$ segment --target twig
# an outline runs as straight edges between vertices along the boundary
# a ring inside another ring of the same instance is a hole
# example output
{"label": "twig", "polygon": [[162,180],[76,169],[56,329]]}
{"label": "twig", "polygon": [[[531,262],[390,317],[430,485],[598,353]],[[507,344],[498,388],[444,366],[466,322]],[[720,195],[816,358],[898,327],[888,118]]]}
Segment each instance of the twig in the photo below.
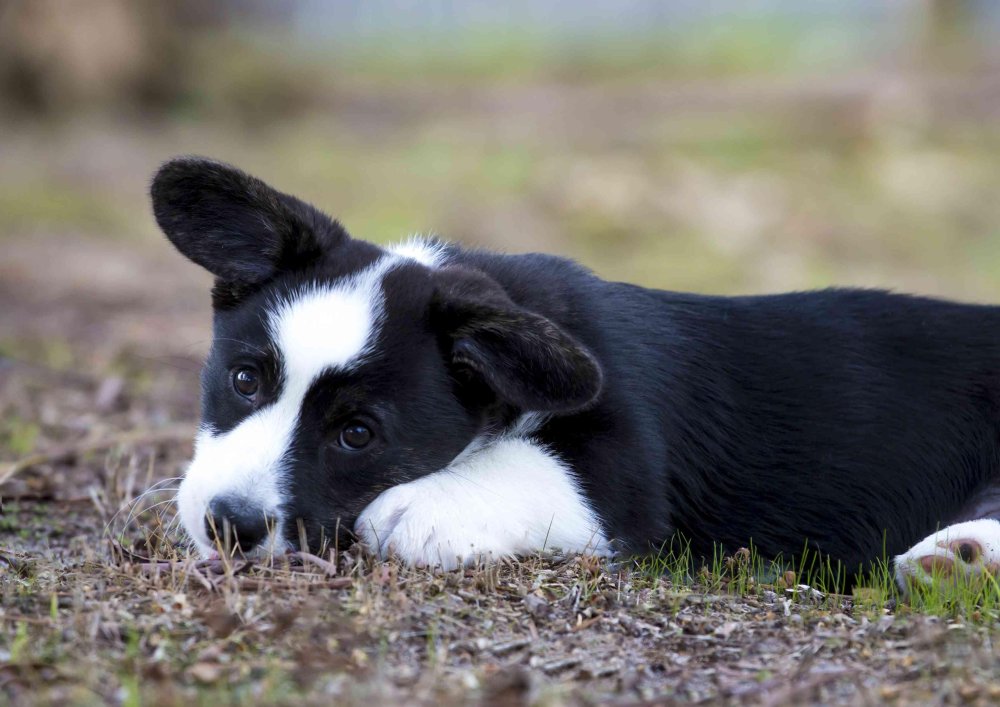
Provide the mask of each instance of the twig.
{"label": "twig", "polygon": [[161,561],[157,562],[152,562],[136,563],[136,566],[141,574],[146,575],[157,575],[157,574],[169,572],[177,566],[176,563],[167,561]]}
{"label": "twig", "polygon": [[[239,584],[240,590],[249,591],[272,590],[277,586],[281,586],[281,582],[273,579],[260,579],[256,577],[243,577]],[[353,580],[348,577],[340,577],[311,583],[307,586],[311,589],[344,589],[353,586]]]}
{"label": "twig", "polygon": [[[252,562],[239,560],[229,564],[220,559],[191,561],[187,560],[174,561],[148,559],[130,552],[125,548],[116,547],[116,552],[121,553],[124,564],[136,568],[140,575],[156,577],[165,574],[181,573],[188,581],[197,582],[210,591],[216,591],[223,580],[238,577],[238,587],[243,590],[269,589],[281,583],[278,577],[267,579],[250,576],[239,576],[247,573],[251,568],[260,566]],[[343,589],[353,586],[354,580],[349,577],[335,577],[323,581],[311,583],[310,587],[334,589]],[[309,556],[325,564],[318,565],[328,572],[333,565],[315,556]],[[292,567],[292,574],[301,576],[310,574],[301,569]],[[299,558],[312,563],[313,559]]]}
{"label": "twig", "polygon": [[25,457],[10,464],[0,474],[0,484],[4,483],[17,474],[41,464],[63,461],[88,453],[116,447],[146,444],[161,444],[192,439],[196,430],[191,424],[178,424],[154,430],[135,430],[97,439],[87,439],[50,450]]}
{"label": "twig", "polygon": [[52,625],[53,623],[52,619],[48,617],[33,617],[20,614],[0,614],[0,621],[5,621],[15,623],[25,623],[33,625]]}
{"label": "twig", "polygon": [[109,542],[112,551],[112,555],[117,555],[120,564],[126,563],[135,564],[142,564],[154,562],[150,557],[137,553],[125,547],[122,543],[117,540],[112,538]]}
{"label": "twig", "polygon": [[579,657],[569,657],[562,659],[556,660],[545,664],[541,666],[541,670],[547,674],[553,674],[571,668],[578,666],[582,661]]}
{"label": "twig", "polygon": [[189,580],[193,579],[198,581],[202,586],[210,592],[213,592],[217,590],[217,586],[211,582],[195,567],[190,564],[183,569],[186,569],[185,575]]}
{"label": "twig", "polygon": [[608,664],[601,666],[592,665],[581,668],[578,674],[578,677],[585,680],[609,677],[616,674],[621,670],[621,666],[616,664]]}
{"label": "twig", "polygon": [[495,655],[500,655],[512,652],[528,646],[532,642],[528,639],[517,639],[506,642],[496,644],[491,648],[491,652]]}
{"label": "twig", "polygon": [[325,571],[328,576],[334,576],[338,573],[336,565],[329,561],[310,553],[301,551],[292,553],[292,556],[297,558],[305,564],[311,564]]}

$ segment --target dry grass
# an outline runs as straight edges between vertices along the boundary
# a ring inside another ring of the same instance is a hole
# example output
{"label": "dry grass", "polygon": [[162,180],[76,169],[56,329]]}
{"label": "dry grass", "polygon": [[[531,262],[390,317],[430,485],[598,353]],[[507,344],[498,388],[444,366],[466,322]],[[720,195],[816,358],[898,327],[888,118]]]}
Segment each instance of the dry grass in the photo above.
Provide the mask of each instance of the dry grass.
{"label": "dry grass", "polygon": [[625,563],[617,567],[583,558],[535,557],[438,575],[350,554],[252,566],[237,561],[206,563],[180,557],[149,518],[136,515],[122,538],[136,549],[160,552],[156,563],[102,534],[95,505],[60,506],[65,542],[53,540],[49,507],[21,503],[6,515],[30,534],[49,532],[49,551],[8,554],[2,581],[3,619],[11,627],[4,640],[3,690],[12,699],[173,703],[191,701],[297,701],[464,703],[470,699],[583,703],[607,700],[676,699],[696,701],[719,698],[765,702],[899,699],[924,701],[949,695],[966,700],[1000,695],[991,670],[996,658],[982,617],[960,616],[945,620],[778,584],[734,585],[741,571],[705,574],[693,581],[670,581]]}

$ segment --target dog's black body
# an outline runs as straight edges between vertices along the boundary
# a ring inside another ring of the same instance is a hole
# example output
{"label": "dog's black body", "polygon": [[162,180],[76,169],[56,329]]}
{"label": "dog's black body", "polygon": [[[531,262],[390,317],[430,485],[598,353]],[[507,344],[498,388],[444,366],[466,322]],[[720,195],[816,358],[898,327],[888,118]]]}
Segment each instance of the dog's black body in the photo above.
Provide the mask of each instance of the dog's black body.
{"label": "dog's black body", "polygon": [[[447,464],[474,435],[505,426],[526,410],[542,410],[548,417],[531,435],[561,457],[574,471],[608,538],[628,551],[654,551],[680,531],[696,554],[711,557],[716,543],[731,551],[751,543],[765,556],[795,557],[807,545],[854,571],[877,558],[902,552],[925,535],[960,518],[1000,477],[1000,309],[864,290],[837,290],[750,297],[714,297],[670,292],[605,281],[566,259],[544,255],[504,255],[443,245],[447,268],[438,274],[403,268],[384,287],[413,293],[413,301],[431,303],[407,315],[392,299],[378,350],[403,352],[418,335],[408,322],[433,330],[444,358],[472,364],[475,380],[459,390],[469,417],[446,420],[431,435],[443,449],[409,447],[419,462],[393,462],[393,475],[372,477],[368,489],[331,490],[323,467],[296,468],[287,511],[312,531],[350,528],[362,507],[393,481],[407,481]],[[313,278],[335,279],[377,260],[379,249],[348,238],[339,225],[290,197],[269,190],[241,173],[208,162],[182,161],[165,166],[153,188],[158,220],[179,249],[216,274],[216,345],[205,374],[205,420],[224,433],[250,413],[225,399],[226,340],[254,339],[255,314],[273,294]],[[410,421],[439,415],[432,390],[402,402]],[[518,361],[511,364],[499,347],[536,321],[547,322],[536,338],[516,341]],[[306,426],[297,432],[296,460],[310,455],[324,433]],[[491,312],[491,329],[478,339],[464,331],[480,310]],[[439,353],[430,344],[407,354],[416,360]],[[428,369],[425,382],[445,374]]]}
{"label": "dog's black body", "polygon": [[454,256],[496,278],[518,304],[546,315],[587,345],[601,363],[605,379],[603,393],[593,408],[552,420],[539,436],[569,459],[612,536],[638,552],[654,548],[679,530],[698,555],[712,557],[714,542],[731,551],[752,542],[766,556],[800,554],[805,544],[854,570],[879,557],[901,553],[919,539],[956,519],[975,494],[998,480],[1000,464],[1000,308],[961,304],[867,290],[832,290],[757,297],[711,297],[645,289],[627,284],[606,282],[570,262],[548,256],[510,256],[465,251]]}

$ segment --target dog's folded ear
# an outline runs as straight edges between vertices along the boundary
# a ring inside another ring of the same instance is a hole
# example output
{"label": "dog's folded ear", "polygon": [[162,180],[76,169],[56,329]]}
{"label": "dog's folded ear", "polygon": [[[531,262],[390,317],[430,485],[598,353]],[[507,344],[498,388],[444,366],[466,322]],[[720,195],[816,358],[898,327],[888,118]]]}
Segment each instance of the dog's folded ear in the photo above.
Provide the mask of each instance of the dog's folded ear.
{"label": "dog's folded ear", "polygon": [[445,339],[452,365],[471,369],[503,401],[526,411],[566,413],[585,408],[596,400],[602,388],[602,370],[595,357],[586,347],[549,319],[520,307],[511,300],[497,282],[479,272],[459,267],[448,267],[435,271],[436,287],[431,310],[432,324]]}
{"label": "dog's folded ear", "polygon": [[251,288],[267,281],[279,272],[297,268],[317,258],[324,248],[334,247],[348,236],[336,222],[312,207],[229,165],[200,157],[184,157],[169,161],[160,168],[153,179],[151,190],[154,215],[161,229],[181,253],[216,276],[222,284],[235,288]]}

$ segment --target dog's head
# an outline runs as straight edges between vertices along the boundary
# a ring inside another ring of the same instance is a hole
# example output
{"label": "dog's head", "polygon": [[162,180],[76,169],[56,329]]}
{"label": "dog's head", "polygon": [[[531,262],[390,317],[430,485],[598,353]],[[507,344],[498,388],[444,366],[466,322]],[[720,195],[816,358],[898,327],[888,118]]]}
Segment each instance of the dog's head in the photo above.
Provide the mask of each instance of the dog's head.
{"label": "dog's head", "polygon": [[192,461],[177,496],[183,525],[201,551],[209,554],[228,525],[242,551],[299,547],[304,540],[312,550],[349,533],[361,510],[385,489],[445,468],[466,449],[501,429],[524,412],[564,413],[586,406],[600,392],[601,370],[586,349],[550,320],[517,306],[498,283],[480,271],[460,266],[449,248],[433,242],[415,242],[389,251],[350,237],[340,224],[308,205],[232,167],[205,159],[183,158],[166,163],[153,179],[152,196],[155,218],[169,239],[184,255],[213,274],[214,339],[202,376],[202,423]]}

